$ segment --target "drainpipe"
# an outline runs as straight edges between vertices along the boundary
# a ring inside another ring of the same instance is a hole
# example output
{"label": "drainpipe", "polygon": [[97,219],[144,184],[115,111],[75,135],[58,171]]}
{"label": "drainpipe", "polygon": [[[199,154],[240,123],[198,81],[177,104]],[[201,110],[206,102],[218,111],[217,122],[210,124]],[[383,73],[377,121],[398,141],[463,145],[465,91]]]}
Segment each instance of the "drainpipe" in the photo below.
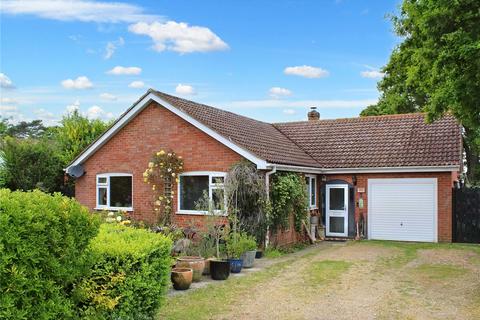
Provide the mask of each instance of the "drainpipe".
{"label": "drainpipe", "polygon": [[[275,165],[274,164],[271,171],[266,172],[265,177],[265,186],[266,190],[267,200],[269,200],[270,180],[269,182],[270,175],[276,173],[277,169]],[[266,236],[265,241],[265,248],[266,250],[269,244],[269,228],[267,224]]]}

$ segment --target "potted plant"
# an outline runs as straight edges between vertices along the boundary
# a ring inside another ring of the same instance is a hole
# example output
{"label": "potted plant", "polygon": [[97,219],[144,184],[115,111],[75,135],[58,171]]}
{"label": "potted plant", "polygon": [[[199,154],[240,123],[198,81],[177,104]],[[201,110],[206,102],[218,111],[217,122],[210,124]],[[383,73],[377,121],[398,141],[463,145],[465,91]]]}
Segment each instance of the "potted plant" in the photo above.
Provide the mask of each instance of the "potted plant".
{"label": "potted plant", "polygon": [[197,282],[201,281],[202,274],[204,270],[205,264],[205,259],[199,256],[185,256],[177,258],[177,262],[176,267],[179,268],[189,268],[193,270],[193,282]]}
{"label": "potted plant", "polygon": [[243,233],[240,237],[240,241],[243,252],[244,251],[241,256],[241,258],[243,261],[243,268],[252,268],[254,264],[254,261],[256,256],[257,250],[256,251],[257,245],[255,239],[253,236],[249,236]]}
{"label": "potted plant", "polygon": [[208,257],[206,261],[210,275],[213,280],[226,280],[230,274],[230,265],[229,261],[221,258],[221,249],[220,251],[221,242],[228,236],[228,228],[222,220],[224,218],[223,213],[225,208],[215,209],[213,202],[210,200],[208,192],[204,192],[202,197],[195,202],[195,208],[200,211],[207,211],[208,213],[205,218],[205,223],[207,232],[203,234],[200,243],[200,250],[205,257]]}
{"label": "potted plant", "polygon": [[243,260],[241,257],[245,251],[245,244],[242,238],[243,238],[244,234],[240,233],[232,232],[227,240],[226,247],[227,254],[229,258],[231,270],[232,273],[240,273],[243,266]]}
{"label": "potted plant", "polygon": [[193,279],[193,270],[189,268],[173,268],[171,272],[171,280],[173,284],[174,289],[177,290],[185,290],[189,289]]}

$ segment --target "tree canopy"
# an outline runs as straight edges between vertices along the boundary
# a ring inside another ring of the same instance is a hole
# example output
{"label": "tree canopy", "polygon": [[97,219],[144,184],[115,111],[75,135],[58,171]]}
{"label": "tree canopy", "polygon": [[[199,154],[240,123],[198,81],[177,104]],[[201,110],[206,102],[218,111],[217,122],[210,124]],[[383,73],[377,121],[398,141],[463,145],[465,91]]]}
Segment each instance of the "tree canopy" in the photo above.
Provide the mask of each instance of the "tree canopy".
{"label": "tree canopy", "polygon": [[464,127],[464,142],[468,170],[467,176],[470,183],[480,182],[480,0],[404,0],[400,9],[400,13],[392,18],[395,33],[403,40],[393,51],[389,61],[383,69],[385,75],[378,85],[381,95],[378,103],[368,107],[362,111],[361,116],[416,112],[426,112],[428,121],[434,121],[450,111]]}
{"label": "tree canopy", "polygon": [[73,183],[65,183],[63,169],[86,147],[101,134],[105,131],[109,124],[102,121],[89,119],[75,111],[64,116],[57,127],[45,127],[40,119],[29,122],[21,122],[17,124],[12,124],[6,119],[0,119],[0,187],[5,187],[15,190],[25,190],[40,189],[46,192],[62,192],[68,195],[72,193]]}

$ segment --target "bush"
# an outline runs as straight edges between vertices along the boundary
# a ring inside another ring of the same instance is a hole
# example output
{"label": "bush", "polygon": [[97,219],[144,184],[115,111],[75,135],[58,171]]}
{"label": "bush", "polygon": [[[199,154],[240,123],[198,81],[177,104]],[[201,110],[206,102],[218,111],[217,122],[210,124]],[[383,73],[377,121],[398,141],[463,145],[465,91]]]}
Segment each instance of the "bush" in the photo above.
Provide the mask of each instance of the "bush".
{"label": "bush", "polygon": [[142,229],[136,229],[116,224],[102,224],[99,235],[92,241],[90,246],[95,262],[90,276],[82,281],[75,290],[75,299],[80,309],[81,318],[98,319],[149,319],[153,318],[162,301],[164,295],[169,284],[170,267],[172,263],[170,253],[172,241],[165,236]]}
{"label": "bush", "polygon": [[69,298],[74,283],[88,272],[89,263],[87,249],[89,242],[98,232],[98,220],[76,201],[57,194],[51,196],[39,191],[27,192],[13,192],[0,188],[0,319],[7,319],[60,319],[71,318],[74,314],[73,304]]}

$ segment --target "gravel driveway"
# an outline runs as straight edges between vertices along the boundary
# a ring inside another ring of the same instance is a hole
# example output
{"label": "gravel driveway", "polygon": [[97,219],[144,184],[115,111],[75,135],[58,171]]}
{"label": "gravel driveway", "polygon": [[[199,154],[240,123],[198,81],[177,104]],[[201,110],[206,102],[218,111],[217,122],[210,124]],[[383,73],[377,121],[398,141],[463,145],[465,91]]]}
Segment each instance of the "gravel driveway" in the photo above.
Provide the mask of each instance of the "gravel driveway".
{"label": "gravel driveway", "polygon": [[160,314],[161,319],[480,319],[480,246],[436,244],[417,244],[364,241],[341,243],[324,243],[278,259],[269,267],[259,272],[214,286],[209,286],[178,297],[169,297],[167,305]]}

